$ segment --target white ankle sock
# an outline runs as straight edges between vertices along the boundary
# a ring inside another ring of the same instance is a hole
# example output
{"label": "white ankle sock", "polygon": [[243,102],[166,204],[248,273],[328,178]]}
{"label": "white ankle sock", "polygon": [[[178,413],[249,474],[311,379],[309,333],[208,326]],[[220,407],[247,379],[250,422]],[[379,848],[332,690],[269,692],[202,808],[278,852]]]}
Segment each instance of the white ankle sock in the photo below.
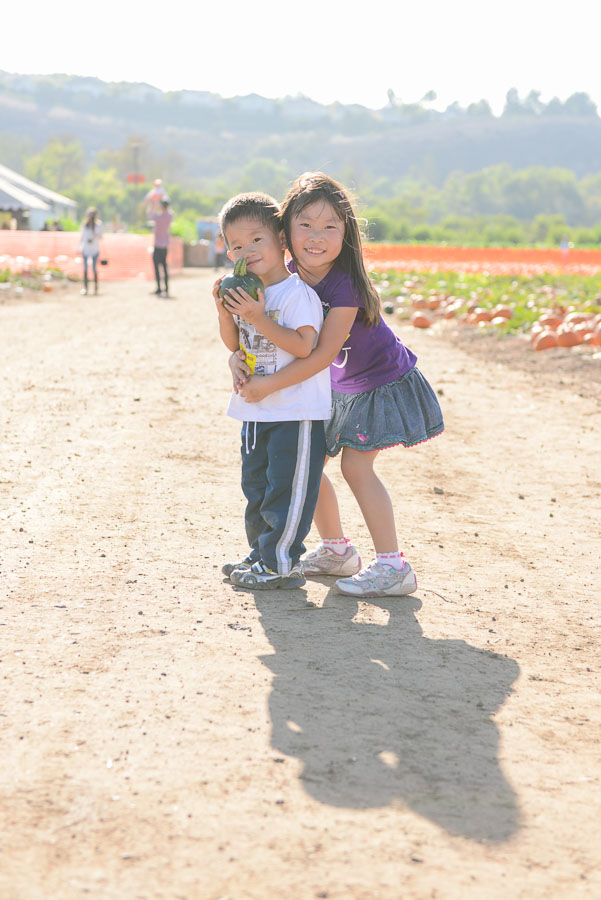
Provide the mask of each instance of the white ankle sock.
{"label": "white ankle sock", "polygon": [[405,565],[405,561],[402,552],[396,551],[398,552],[386,553],[376,553],[376,559],[378,563],[390,566],[401,572]]}
{"label": "white ankle sock", "polygon": [[344,556],[351,543],[348,538],[343,538],[337,539],[322,539],[321,543],[323,547],[335,553],[340,556]]}

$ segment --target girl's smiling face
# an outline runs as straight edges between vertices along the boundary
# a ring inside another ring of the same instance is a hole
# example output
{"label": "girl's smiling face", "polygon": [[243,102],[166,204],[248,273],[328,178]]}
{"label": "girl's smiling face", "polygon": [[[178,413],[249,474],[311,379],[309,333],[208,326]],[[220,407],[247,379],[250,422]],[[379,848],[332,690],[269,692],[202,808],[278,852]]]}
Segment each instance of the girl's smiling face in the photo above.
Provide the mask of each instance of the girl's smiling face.
{"label": "girl's smiling face", "polygon": [[297,262],[300,274],[311,284],[317,284],[330,270],[342,250],[345,230],[345,224],[338,216],[332,206],[326,200],[319,200],[308,205],[297,215],[292,216],[290,224],[291,251]]}

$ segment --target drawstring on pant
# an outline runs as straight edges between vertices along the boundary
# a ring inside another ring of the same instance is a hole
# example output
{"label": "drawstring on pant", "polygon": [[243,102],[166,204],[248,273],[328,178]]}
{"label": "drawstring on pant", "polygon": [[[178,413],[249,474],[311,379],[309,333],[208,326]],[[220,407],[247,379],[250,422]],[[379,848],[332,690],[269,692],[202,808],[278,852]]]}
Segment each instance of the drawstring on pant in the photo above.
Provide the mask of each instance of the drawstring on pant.
{"label": "drawstring on pant", "polygon": [[256,433],[257,425],[256,421],[253,423],[254,427],[254,431],[252,447],[249,448],[249,427],[250,423],[248,422],[245,423],[245,449],[246,455],[249,455],[251,451],[255,449],[256,443]]}

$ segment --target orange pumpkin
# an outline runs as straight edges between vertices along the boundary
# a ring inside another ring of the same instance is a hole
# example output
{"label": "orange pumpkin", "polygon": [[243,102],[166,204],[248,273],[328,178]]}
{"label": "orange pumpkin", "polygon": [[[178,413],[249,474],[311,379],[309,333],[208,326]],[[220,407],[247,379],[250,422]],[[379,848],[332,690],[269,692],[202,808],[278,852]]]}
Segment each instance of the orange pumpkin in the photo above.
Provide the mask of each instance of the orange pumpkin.
{"label": "orange pumpkin", "polygon": [[562,318],[558,315],[549,314],[545,314],[539,317],[538,322],[540,325],[546,328],[557,328],[563,322]]}
{"label": "orange pumpkin", "polygon": [[534,323],[530,330],[530,340],[532,344],[534,344],[539,335],[545,330],[540,323]]}
{"label": "orange pumpkin", "polygon": [[433,322],[432,318],[426,314],[421,312],[417,312],[412,315],[411,319],[411,323],[414,327],[421,328],[428,328],[432,326]]}
{"label": "orange pumpkin", "polygon": [[574,325],[589,321],[591,318],[591,316],[587,314],[575,311],[567,314],[564,320],[566,324]]}
{"label": "orange pumpkin", "polygon": [[587,321],[576,324],[573,328],[573,331],[583,337],[589,334],[594,332],[594,324],[590,321]]}
{"label": "orange pumpkin", "polygon": [[548,330],[542,330],[536,337],[533,343],[533,349],[536,351],[540,351],[550,349],[558,346],[558,337],[554,331]]}
{"label": "orange pumpkin", "polygon": [[510,307],[506,306],[499,305],[494,307],[492,311],[494,317],[502,317],[506,319],[510,319],[513,318],[514,312]]}
{"label": "orange pumpkin", "polygon": [[564,324],[557,330],[557,342],[560,347],[570,347],[578,345],[582,342],[582,337]]}

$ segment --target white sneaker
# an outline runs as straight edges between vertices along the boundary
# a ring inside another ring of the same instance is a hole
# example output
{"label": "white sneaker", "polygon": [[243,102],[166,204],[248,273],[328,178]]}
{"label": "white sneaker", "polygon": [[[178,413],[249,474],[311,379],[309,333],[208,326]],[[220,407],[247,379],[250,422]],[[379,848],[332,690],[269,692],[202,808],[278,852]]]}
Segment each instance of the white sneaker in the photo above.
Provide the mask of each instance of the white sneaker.
{"label": "white sneaker", "polygon": [[341,579],[336,582],[336,586],[341,593],[358,597],[401,596],[413,593],[417,590],[416,575],[407,561],[401,571],[390,566],[375,562],[350,578]]}
{"label": "white sneaker", "polygon": [[348,545],[343,556],[320,544],[318,548],[306,554],[300,561],[305,575],[326,575],[349,576],[353,575],[361,570],[361,559],[355,547]]}

